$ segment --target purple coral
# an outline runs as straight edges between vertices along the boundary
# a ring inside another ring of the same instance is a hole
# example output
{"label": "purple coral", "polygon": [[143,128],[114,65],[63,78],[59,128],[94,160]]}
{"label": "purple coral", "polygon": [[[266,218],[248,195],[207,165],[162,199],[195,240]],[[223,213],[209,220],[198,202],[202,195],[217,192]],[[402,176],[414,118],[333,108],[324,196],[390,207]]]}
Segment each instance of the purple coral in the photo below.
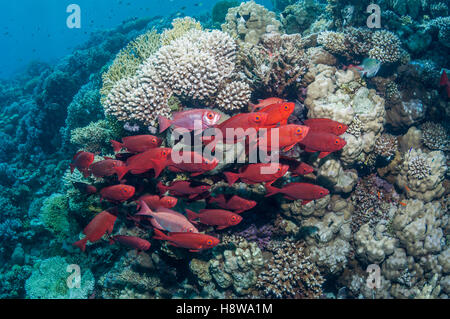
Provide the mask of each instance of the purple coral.
{"label": "purple coral", "polygon": [[257,242],[257,244],[260,249],[264,249],[270,242],[274,229],[273,225],[262,225],[264,226],[258,228],[255,224],[251,224],[248,228],[240,232],[236,233],[236,235],[245,238],[247,241],[252,242]]}

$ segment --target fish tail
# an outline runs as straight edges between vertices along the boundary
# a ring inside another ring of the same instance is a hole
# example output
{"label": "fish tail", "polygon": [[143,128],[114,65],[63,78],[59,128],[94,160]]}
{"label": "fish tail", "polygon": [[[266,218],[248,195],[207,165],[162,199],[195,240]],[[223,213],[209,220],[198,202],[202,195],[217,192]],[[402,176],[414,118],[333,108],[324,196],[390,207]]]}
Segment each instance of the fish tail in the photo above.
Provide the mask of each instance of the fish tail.
{"label": "fish tail", "polygon": [[161,133],[165,131],[165,130],[171,126],[172,122],[172,121],[167,118],[163,116],[158,116],[159,128],[159,133]]}
{"label": "fish tail", "polygon": [[230,186],[234,184],[239,178],[239,174],[234,173],[230,172],[224,172],[224,174]]}
{"label": "fish tail", "polygon": [[209,203],[216,203],[225,202],[225,199],[224,194],[219,194],[218,196],[214,197],[210,197]]}
{"label": "fish tail", "polygon": [[265,196],[266,197],[271,196],[276,194],[280,192],[280,189],[276,188],[272,186],[270,186],[272,185],[268,183],[265,185],[266,191],[267,192]]}
{"label": "fish tail", "polygon": [[155,175],[155,178],[157,178],[164,169],[166,166],[165,161],[161,161],[152,159],[153,160],[149,160],[152,162]]}
{"label": "fish tail", "polygon": [[153,212],[143,200],[141,200],[137,202],[139,202],[139,206],[141,207],[138,213],[138,214],[143,215],[148,215],[153,214]]}
{"label": "fish tail", "polygon": [[70,166],[71,174],[72,174],[75,168],[75,165],[71,163]]}
{"label": "fish tail", "polygon": [[114,152],[118,152],[123,148],[123,144],[114,140],[110,140],[111,144],[113,148]]}
{"label": "fish tail", "polygon": [[165,186],[161,181],[157,184],[157,187],[161,194],[163,194],[167,192],[168,188],[169,187]]}
{"label": "fish tail", "polygon": [[192,223],[197,224],[197,222],[195,221],[193,221],[199,217],[199,214],[196,213],[188,209],[187,209],[185,210],[188,218]]}
{"label": "fish tail", "polygon": [[124,176],[128,173],[129,169],[129,167],[125,166],[118,166],[120,167],[115,167],[114,169],[117,175],[119,180],[123,179]]}
{"label": "fish tail", "polygon": [[441,75],[440,82],[440,86],[442,86],[446,85],[448,81],[448,77],[445,71],[446,70],[444,70]]}
{"label": "fish tail", "polygon": [[159,240],[169,240],[169,237],[166,235],[161,231],[155,228],[154,230],[154,234],[153,238]]}
{"label": "fish tail", "polygon": [[85,251],[88,238],[86,237],[78,241],[73,243],[72,245],[75,246],[79,247],[84,253]]}

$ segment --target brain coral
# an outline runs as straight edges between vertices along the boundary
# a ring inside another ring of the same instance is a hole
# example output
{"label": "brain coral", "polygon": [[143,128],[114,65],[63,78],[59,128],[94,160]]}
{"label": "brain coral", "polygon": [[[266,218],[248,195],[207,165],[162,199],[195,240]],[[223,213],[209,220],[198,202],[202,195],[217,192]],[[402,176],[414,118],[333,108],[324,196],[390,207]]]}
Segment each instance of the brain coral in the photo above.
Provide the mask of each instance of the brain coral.
{"label": "brain coral", "polygon": [[[189,31],[183,36],[174,40],[162,47],[152,56],[143,63],[135,76],[120,80],[106,98],[104,104],[105,112],[114,116],[121,121],[137,121],[149,125],[156,126],[157,115],[169,116],[170,112],[168,101],[173,94],[182,100],[195,104],[212,104],[222,88],[228,90],[235,67],[236,44],[230,36],[220,31],[203,31],[194,29]],[[242,104],[246,96],[246,87],[243,87],[244,93],[235,94],[237,105]],[[235,104],[234,100],[230,99],[230,104]]]}

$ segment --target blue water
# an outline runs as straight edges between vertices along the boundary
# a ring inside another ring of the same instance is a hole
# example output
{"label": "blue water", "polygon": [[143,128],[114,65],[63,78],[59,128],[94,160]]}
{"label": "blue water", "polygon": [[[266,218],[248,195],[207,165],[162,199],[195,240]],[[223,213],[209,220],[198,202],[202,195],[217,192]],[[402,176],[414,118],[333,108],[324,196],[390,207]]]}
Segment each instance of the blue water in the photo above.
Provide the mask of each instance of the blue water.
{"label": "blue water", "polygon": [[[166,16],[178,12],[188,15],[199,15],[205,12],[209,12],[217,1],[179,0],[80,0],[72,1],[50,0],[21,0],[19,5],[19,1],[2,1],[0,7],[0,42],[2,46],[0,53],[0,78],[8,78],[24,68],[32,61],[53,62],[71,52],[74,48],[87,40],[92,32],[113,28],[118,25],[124,20],[135,17],[151,17],[161,15]],[[66,24],[66,20],[69,15],[66,11],[67,6],[73,3],[78,4],[81,9],[81,29],[69,29]],[[272,4],[269,0],[255,1],[270,9]]]}

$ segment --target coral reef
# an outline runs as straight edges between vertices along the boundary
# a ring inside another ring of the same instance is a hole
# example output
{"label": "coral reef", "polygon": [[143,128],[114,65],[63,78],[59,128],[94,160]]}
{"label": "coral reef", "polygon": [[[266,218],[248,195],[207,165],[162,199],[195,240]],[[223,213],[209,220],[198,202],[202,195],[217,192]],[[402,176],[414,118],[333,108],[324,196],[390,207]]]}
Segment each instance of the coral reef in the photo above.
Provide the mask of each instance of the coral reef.
{"label": "coral reef", "polygon": [[279,33],[281,26],[281,22],[276,19],[275,13],[268,10],[262,6],[255,3],[253,0],[251,1],[241,3],[240,6],[229,9],[225,18],[226,22],[222,26],[222,31],[226,32],[239,41],[237,42],[244,42],[256,45],[264,34]]}

